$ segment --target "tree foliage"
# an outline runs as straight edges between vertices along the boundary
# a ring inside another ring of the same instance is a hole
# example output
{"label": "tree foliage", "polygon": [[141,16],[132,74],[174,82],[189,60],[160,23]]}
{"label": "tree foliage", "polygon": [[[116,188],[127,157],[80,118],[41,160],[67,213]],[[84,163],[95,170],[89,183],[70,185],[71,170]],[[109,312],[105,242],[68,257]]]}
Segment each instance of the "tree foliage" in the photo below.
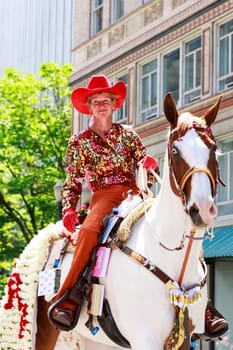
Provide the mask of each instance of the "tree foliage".
{"label": "tree foliage", "polygon": [[57,208],[53,192],[53,188],[58,179],[64,179],[65,155],[71,124],[70,88],[68,84],[68,78],[71,73],[71,64],[60,66],[52,61],[40,65],[40,77],[38,78],[32,74],[23,74],[13,69],[6,69],[4,77],[0,81],[0,208],[0,248],[1,260],[17,255],[20,249],[42,228],[51,222],[55,222],[57,218]]}

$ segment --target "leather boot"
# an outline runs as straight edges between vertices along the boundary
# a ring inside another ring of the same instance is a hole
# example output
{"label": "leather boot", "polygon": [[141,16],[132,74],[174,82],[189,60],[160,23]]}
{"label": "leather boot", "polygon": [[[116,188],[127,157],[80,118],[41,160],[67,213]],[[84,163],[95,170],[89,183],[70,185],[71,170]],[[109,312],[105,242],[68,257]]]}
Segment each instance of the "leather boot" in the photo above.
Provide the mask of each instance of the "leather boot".
{"label": "leather boot", "polygon": [[193,334],[192,339],[193,340],[199,339],[209,340],[221,337],[223,334],[227,332],[229,326],[227,321],[220,312],[217,311],[210,300],[207,303],[205,314],[205,330],[204,334]]}
{"label": "leather boot", "polygon": [[[84,300],[84,296],[78,288],[78,281],[71,290],[67,290],[62,297],[57,300],[53,303],[51,305],[48,310],[48,318],[51,324],[56,328],[60,329],[64,331],[69,331],[73,329],[77,324]],[[63,307],[62,303],[66,302],[65,305],[70,305],[67,307]]]}

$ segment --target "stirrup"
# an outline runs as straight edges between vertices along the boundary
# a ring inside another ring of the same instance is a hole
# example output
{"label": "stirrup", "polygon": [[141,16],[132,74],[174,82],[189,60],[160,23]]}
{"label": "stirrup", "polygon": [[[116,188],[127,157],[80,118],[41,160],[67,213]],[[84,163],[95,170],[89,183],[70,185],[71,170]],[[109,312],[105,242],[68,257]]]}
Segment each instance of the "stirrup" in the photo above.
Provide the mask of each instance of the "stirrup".
{"label": "stirrup", "polygon": [[49,308],[47,314],[48,314],[48,318],[50,322],[54,327],[64,331],[69,331],[71,330],[77,325],[80,314],[84,300],[84,298],[81,292],[76,288],[75,292],[75,296],[76,310],[74,310],[75,317],[74,318],[73,322],[69,326],[59,322],[53,318],[53,312],[57,306],[58,308],[60,303],[61,304],[64,300],[71,300],[72,302],[72,296],[70,299],[71,294],[73,294],[74,290],[77,285],[75,283],[75,285],[71,290],[67,290],[62,296],[62,297],[55,301]]}

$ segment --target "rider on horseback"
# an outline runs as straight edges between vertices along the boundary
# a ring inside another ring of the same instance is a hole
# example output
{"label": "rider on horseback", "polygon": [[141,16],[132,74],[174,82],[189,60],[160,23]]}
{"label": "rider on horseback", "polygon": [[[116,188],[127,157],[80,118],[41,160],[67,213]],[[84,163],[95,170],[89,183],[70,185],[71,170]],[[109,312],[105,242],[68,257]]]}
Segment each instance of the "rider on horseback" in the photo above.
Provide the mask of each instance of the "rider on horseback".
{"label": "rider on horseback", "polygon": [[[72,263],[68,274],[56,297],[56,307],[52,308],[52,317],[58,324],[69,326],[73,324],[77,307],[74,301],[69,298],[70,293],[78,278],[88,263],[93,250],[97,246],[99,238],[104,228],[103,220],[106,215],[111,213],[112,209],[118,206],[127,195],[128,191],[132,190],[135,194],[139,192],[135,179],[134,169],[140,162],[148,172],[152,169],[159,172],[157,161],[152,157],[148,155],[140,137],[130,127],[112,122],[112,113],[123,105],[126,95],[126,85],[120,81],[113,86],[104,75],[91,77],[86,88],[78,88],[73,91],[71,98],[74,107],[81,113],[91,115],[89,126],[82,132],[71,137],[69,141],[67,177],[63,189],[63,223],[65,228],[72,233],[75,231],[75,224],[79,222],[76,209],[82,190],[81,182],[87,175],[92,194],[90,205],[90,212],[80,229]],[[213,308],[208,303],[206,313],[205,331],[211,336],[228,327],[227,321]]]}
{"label": "rider on horseback", "polygon": [[[63,189],[63,223],[66,229],[72,233],[75,231],[75,224],[79,222],[76,212],[76,206],[79,200],[82,189],[81,181],[87,177],[92,193],[90,205],[90,212],[81,227],[78,237],[78,243],[75,250],[72,264],[69,272],[55,299],[59,300],[67,290],[71,290],[90,258],[92,251],[96,247],[100,235],[104,228],[103,220],[106,215],[111,213],[113,208],[118,206],[127,196],[129,189],[136,193],[140,193],[135,181],[134,168],[141,161],[147,169],[158,169],[157,161],[146,154],[146,149],[138,135],[129,127],[113,123],[112,118],[113,111],[119,109],[124,102],[126,95],[126,87],[124,83],[119,81],[113,87],[104,75],[91,77],[87,87],[74,90],[71,97],[74,107],[81,113],[91,115],[89,126],[85,131],[71,137],[69,141],[67,177]],[[53,310],[53,318],[59,323],[70,325],[73,320],[76,306],[68,297]]]}

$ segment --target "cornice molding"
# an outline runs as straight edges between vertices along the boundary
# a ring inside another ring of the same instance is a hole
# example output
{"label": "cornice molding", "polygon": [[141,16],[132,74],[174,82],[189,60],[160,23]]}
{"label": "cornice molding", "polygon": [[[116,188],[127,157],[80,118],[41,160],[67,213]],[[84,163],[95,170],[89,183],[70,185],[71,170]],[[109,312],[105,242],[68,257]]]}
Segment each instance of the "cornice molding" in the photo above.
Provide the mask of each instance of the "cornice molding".
{"label": "cornice molding", "polygon": [[[147,30],[127,41],[122,38],[126,36],[126,32],[122,28],[123,23],[120,21],[118,25],[120,29],[116,30],[116,35],[119,39],[119,33],[121,33],[121,40],[114,40],[117,44],[111,46],[111,51],[109,48],[97,55],[92,55],[92,59],[84,61],[83,65],[81,63],[78,70],[70,78],[70,84],[73,85],[80,84],[84,80],[88,79],[90,75],[100,72],[110,75],[125,66],[126,67],[136,59],[139,59],[159,48],[162,46],[166,45],[188,32],[192,31],[229,10],[233,7],[233,1],[224,1],[200,0],[183,9],[167,19],[161,18],[152,22],[153,26],[147,26],[151,28]],[[114,32],[111,26],[107,32],[109,34]],[[103,41],[104,38],[100,36],[95,38],[95,42],[97,39]],[[91,41],[87,44],[83,46],[91,46]],[[82,46],[76,49],[78,50],[82,48]]]}

